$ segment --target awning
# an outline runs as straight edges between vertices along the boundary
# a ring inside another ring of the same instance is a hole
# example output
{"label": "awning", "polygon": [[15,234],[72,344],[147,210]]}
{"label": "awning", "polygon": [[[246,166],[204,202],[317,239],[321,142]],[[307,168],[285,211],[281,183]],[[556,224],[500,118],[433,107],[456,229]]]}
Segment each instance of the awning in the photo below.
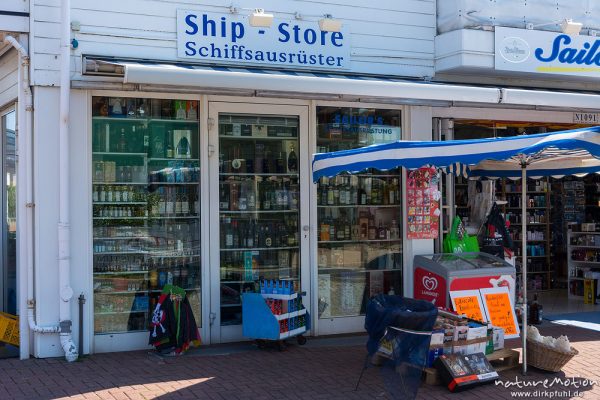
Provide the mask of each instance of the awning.
{"label": "awning", "polygon": [[399,167],[414,169],[426,165],[432,165],[450,172],[464,173],[464,166],[468,167],[470,176],[503,177],[520,177],[522,163],[527,164],[527,177],[550,176],[563,176],[569,174],[583,174],[600,171],[600,126],[581,129],[549,133],[486,139],[439,141],[400,141],[329,153],[315,154],[313,160],[313,179],[316,183],[323,176],[331,177],[343,172],[359,172],[368,168],[387,170]]}
{"label": "awning", "polygon": [[303,94],[307,98],[330,98],[378,102],[421,103],[446,102],[446,106],[456,103],[462,103],[495,105],[570,108],[577,110],[600,110],[600,95],[594,94],[502,88],[412,81],[394,78],[279,70],[252,68],[215,67],[178,63],[164,63],[148,61],[114,60],[96,59],[84,57],[83,75],[121,76],[124,84],[157,85],[169,87],[200,88],[207,90],[249,90],[260,96],[291,94]]}

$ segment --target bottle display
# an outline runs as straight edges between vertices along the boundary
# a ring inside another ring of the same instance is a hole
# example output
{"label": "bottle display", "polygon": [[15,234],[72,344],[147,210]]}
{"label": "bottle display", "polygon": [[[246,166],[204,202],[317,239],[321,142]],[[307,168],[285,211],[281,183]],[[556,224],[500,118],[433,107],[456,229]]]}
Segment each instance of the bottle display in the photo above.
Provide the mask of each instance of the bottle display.
{"label": "bottle display", "polygon": [[[403,288],[401,272],[402,266],[401,172],[397,169],[387,171],[367,170],[354,174],[342,174],[332,177],[322,177],[317,184],[318,259],[318,310],[320,318],[327,318],[364,315],[365,305],[370,297],[383,293],[396,293],[395,288]],[[358,148],[367,145],[400,139],[400,112],[393,110],[359,109],[336,107],[317,107],[317,152],[326,152]]]}
{"label": "bottle display", "polygon": [[279,117],[253,115],[219,114],[219,178],[221,311],[221,325],[241,325],[242,312],[241,297],[242,292],[259,292],[261,281],[281,281],[296,291],[300,287],[299,164],[296,152],[299,147],[298,117]]}
{"label": "bottle display", "polygon": [[200,296],[199,153],[199,128],[196,111],[198,106],[194,101],[156,100],[94,97],[92,119],[92,182],[94,309],[94,334],[121,333],[146,330],[163,286],[169,283],[184,288],[199,324],[201,320]]}

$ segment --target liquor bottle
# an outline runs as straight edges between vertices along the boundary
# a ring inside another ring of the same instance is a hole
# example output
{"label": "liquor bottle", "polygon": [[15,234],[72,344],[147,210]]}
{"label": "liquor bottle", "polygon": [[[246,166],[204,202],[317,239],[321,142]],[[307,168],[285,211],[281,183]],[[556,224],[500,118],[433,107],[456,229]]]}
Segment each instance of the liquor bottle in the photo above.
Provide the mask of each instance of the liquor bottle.
{"label": "liquor bottle", "polygon": [[358,204],[362,205],[366,205],[367,203],[367,199],[366,192],[363,186],[359,181],[358,198],[360,203]]}
{"label": "liquor bottle", "polygon": [[371,203],[369,204],[375,204],[375,205],[379,204],[380,192],[379,183],[378,179],[374,179],[373,181],[372,179],[371,199]]}
{"label": "liquor bottle", "polygon": [[298,168],[298,161],[297,156],[294,149],[293,143],[290,147],[290,151],[288,157],[287,164],[288,168],[288,172],[293,173],[297,172]]}
{"label": "liquor bottle", "polygon": [[357,182],[358,178],[356,176],[352,176],[351,179],[351,195],[350,204],[354,205],[358,205],[358,191]]}
{"label": "liquor bottle", "polygon": [[232,222],[233,238],[233,247],[235,248],[239,248],[240,246],[240,231],[238,225],[238,221],[234,221]]}
{"label": "liquor bottle", "polygon": [[233,181],[230,185],[229,202],[231,212],[232,211],[238,211],[239,209],[239,193],[238,184],[234,182]]}
{"label": "liquor bottle", "polygon": [[104,185],[102,185],[101,187],[100,185],[99,197],[99,201],[102,202],[106,202],[106,190]]}
{"label": "liquor bottle", "polygon": [[247,205],[247,209],[250,211],[255,211],[257,208],[257,201],[255,188],[253,179],[249,179],[246,183]]}
{"label": "liquor bottle", "polygon": [[289,193],[290,209],[292,210],[296,210],[298,209],[299,201],[299,194],[298,185],[295,183],[290,183],[289,189]]}
{"label": "liquor bottle", "polygon": [[114,201],[113,196],[113,190],[112,186],[108,186],[107,188],[106,199],[107,202],[112,202]]}
{"label": "liquor bottle", "polygon": [[195,193],[191,196],[194,198],[194,213],[195,215],[199,215],[200,213],[199,199],[199,195],[197,192],[193,192]]}
{"label": "liquor bottle", "polygon": [[166,149],[166,158],[173,158],[174,156],[174,152],[172,142],[172,135],[171,131],[167,131],[166,141],[167,143],[165,147]]}
{"label": "liquor bottle", "polygon": [[225,247],[228,248],[232,248],[233,246],[233,231],[231,222],[226,219],[224,220],[225,226]]}
{"label": "liquor bottle", "polygon": [[335,201],[334,190],[331,184],[331,182],[332,181],[328,180],[328,184],[325,189],[324,189],[327,194],[327,199],[326,204],[330,206],[335,205]]}
{"label": "liquor bottle", "polygon": [[176,110],[175,113],[176,120],[177,119],[186,119],[186,111],[184,107],[184,101],[174,101]]}
{"label": "liquor bottle", "polygon": [[255,226],[253,219],[252,221],[251,222],[247,224],[246,237],[246,245],[248,248],[252,248],[255,246],[254,242],[255,232],[254,234]]}
{"label": "liquor bottle", "polygon": [[381,203],[384,205],[388,205],[389,203],[390,190],[390,186],[386,180],[382,181],[383,186]]}
{"label": "liquor bottle", "polygon": [[388,201],[390,205],[393,205],[397,203],[398,199],[397,195],[398,187],[397,180],[398,179],[394,178],[390,187],[388,195],[389,197]]}
{"label": "liquor bottle", "polygon": [[175,205],[171,188],[167,188],[166,191],[166,195],[165,212],[166,216],[173,216],[175,209]]}
{"label": "liquor bottle", "polygon": [[93,185],[93,194],[92,192],[93,198],[93,202],[98,202],[99,200],[99,194],[98,185]]}
{"label": "liquor bottle", "polygon": [[116,202],[121,202],[122,200],[122,193],[120,187],[121,186],[115,186],[114,195],[113,195],[115,203]]}
{"label": "liquor bottle", "polygon": [[175,198],[175,215],[177,216],[181,216],[182,212],[182,199],[180,191],[176,188],[175,190],[174,188]]}
{"label": "liquor bottle", "polygon": [[394,240],[399,238],[399,227],[395,219],[393,219],[391,223],[390,232],[390,239],[394,239]]}
{"label": "liquor bottle", "polygon": [[330,234],[329,230],[330,228],[328,223],[328,219],[324,218],[321,222],[320,229],[320,240],[323,241],[329,241],[330,239]]}
{"label": "liquor bottle", "polygon": [[343,224],[344,222],[344,234],[345,240],[351,240],[352,238],[352,230],[351,226],[350,221],[347,217],[344,217]]}
{"label": "liquor bottle", "polygon": [[266,224],[264,231],[264,243],[265,247],[271,247],[272,245],[272,235],[270,227],[270,224]]}
{"label": "liquor bottle", "polygon": [[121,131],[119,141],[117,145],[117,151],[122,152],[126,152],[127,150],[127,141],[124,128],[122,128]]}
{"label": "liquor bottle", "polygon": [[278,173],[285,173],[285,152],[279,152],[277,157],[275,161],[275,172]]}
{"label": "liquor bottle", "polygon": [[333,189],[334,205],[339,205],[340,203],[340,193],[339,176],[335,178]]}
{"label": "liquor bottle", "polygon": [[281,188],[282,194],[282,201],[280,209],[287,210],[289,209],[290,200],[289,193],[286,182],[282,182],[282,190]]}
{"label": "liquor bottle", "polygon": [[270,210],[272,209],[271,196],[272,187],[268,180],[264,180],[262,183],[262,197],[263,195],[262,206],[263,210]]}
{"label": "liquor bottle", "polygon": [[[344,180],[345,182],[345,177],[339,177],[339,179],[337,179],[339,195],[339,204],[341,205],[345,205],[346,203],[346,194]],[[335,195],[335,190],[334,192],[334,197]]]}
{"label": "liquor bottle", "polygon": [[329,222],[329,234],[330,240],[335,240],[337,236],[336,235],[336,228],[335,223],[330,217]]}
{"label": "liquor bottle", "polygon": [[110,152],[111,151],[110,146],[110,124],[106,124],[105,126],[104,139],[104,147],[103,151],[108,152]]}
{"label": "liquor bottle", "polygon": [[377,228],[375,225],[375,223],[373,215],[369,215],[368,224],[368,240],[375,240],[377,236]]}
{"label": "liquor bottle", "polygon": [[227,187],[224,183],[220,183],[219,186],[219,209],[222,210],[229,210],[229,192],[227,191]]}
{"label": "liquor bottle", "polygon": [[239,188],[238,209],[241,211],[246,211],[247,209],[247,187],[244,181],[242,181],[239,186]]}
{"label": "liquor bottle", "polygon": [[382,222],[380,219],[379,226],[377,231],[377,235],[378,239],[385,239],[386,237],[386,230],[383,226]]}

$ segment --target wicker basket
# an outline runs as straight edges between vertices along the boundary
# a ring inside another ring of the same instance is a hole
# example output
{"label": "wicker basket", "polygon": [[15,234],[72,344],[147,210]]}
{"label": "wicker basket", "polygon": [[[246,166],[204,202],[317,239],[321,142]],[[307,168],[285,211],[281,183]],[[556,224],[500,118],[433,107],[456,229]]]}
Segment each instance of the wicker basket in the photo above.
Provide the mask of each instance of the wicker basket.
{"label": "wicker basket", "polygon": [[527,364],[542,370],[554,372],[560,371],[565,364],[572,359],[575,355],[579,354],[577,350],[572,347],[570,352],[566,352],[559,351],[554,348],[537,341],[527,339]]}

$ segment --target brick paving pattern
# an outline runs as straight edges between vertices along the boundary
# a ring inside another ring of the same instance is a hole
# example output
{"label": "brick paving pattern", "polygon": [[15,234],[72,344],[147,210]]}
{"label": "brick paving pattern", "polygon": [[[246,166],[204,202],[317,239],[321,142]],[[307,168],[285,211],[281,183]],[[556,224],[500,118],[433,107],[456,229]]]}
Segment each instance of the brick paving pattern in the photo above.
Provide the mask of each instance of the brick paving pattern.
{"label": "brick paving pattern", "polygon": [[[365,372],[358,389],[354,390],[365,359],[364,346],[294,346],[281,353],[274,349],[245,351],[218,355],[203,355],[203,348],[183,357],[161,358],[144,351],[94,355],[70,364],[60,359],[20,360],[14,359],[0,360],[0,399],[92,399],[123,400],[146,399],[202,399],[225,400],[262,399],[393,399],[385,391],[379,367],[369,367]],[[599,384],[583,389],[583,399],[600,399],[600,333],[590,330],[546,324],[540,329],[543,334],[556,336],[567,334],[580,353],[559,374],[549,374],[532,370],[527,377],[521,377],[519,368],[501,373],[503,380],[537,380],[554,377],[597,380]],[[457,399],[482,399],[489,400],[517,398],[510,395],[517,390],[491,385],[483,386],[458,394],[451,394],[443,386],[431,386],[422,384],[417,398],[424,400]],[[555,386],[547,392],[556,391],[556,398],[571,398],[576,388]],[[518,347],[518,341],[510,341],[509,347]],[[563,390],[571,390],[571,396],[564,396]],[[532,396],[528,398],[549,398],[541,395]]]}

